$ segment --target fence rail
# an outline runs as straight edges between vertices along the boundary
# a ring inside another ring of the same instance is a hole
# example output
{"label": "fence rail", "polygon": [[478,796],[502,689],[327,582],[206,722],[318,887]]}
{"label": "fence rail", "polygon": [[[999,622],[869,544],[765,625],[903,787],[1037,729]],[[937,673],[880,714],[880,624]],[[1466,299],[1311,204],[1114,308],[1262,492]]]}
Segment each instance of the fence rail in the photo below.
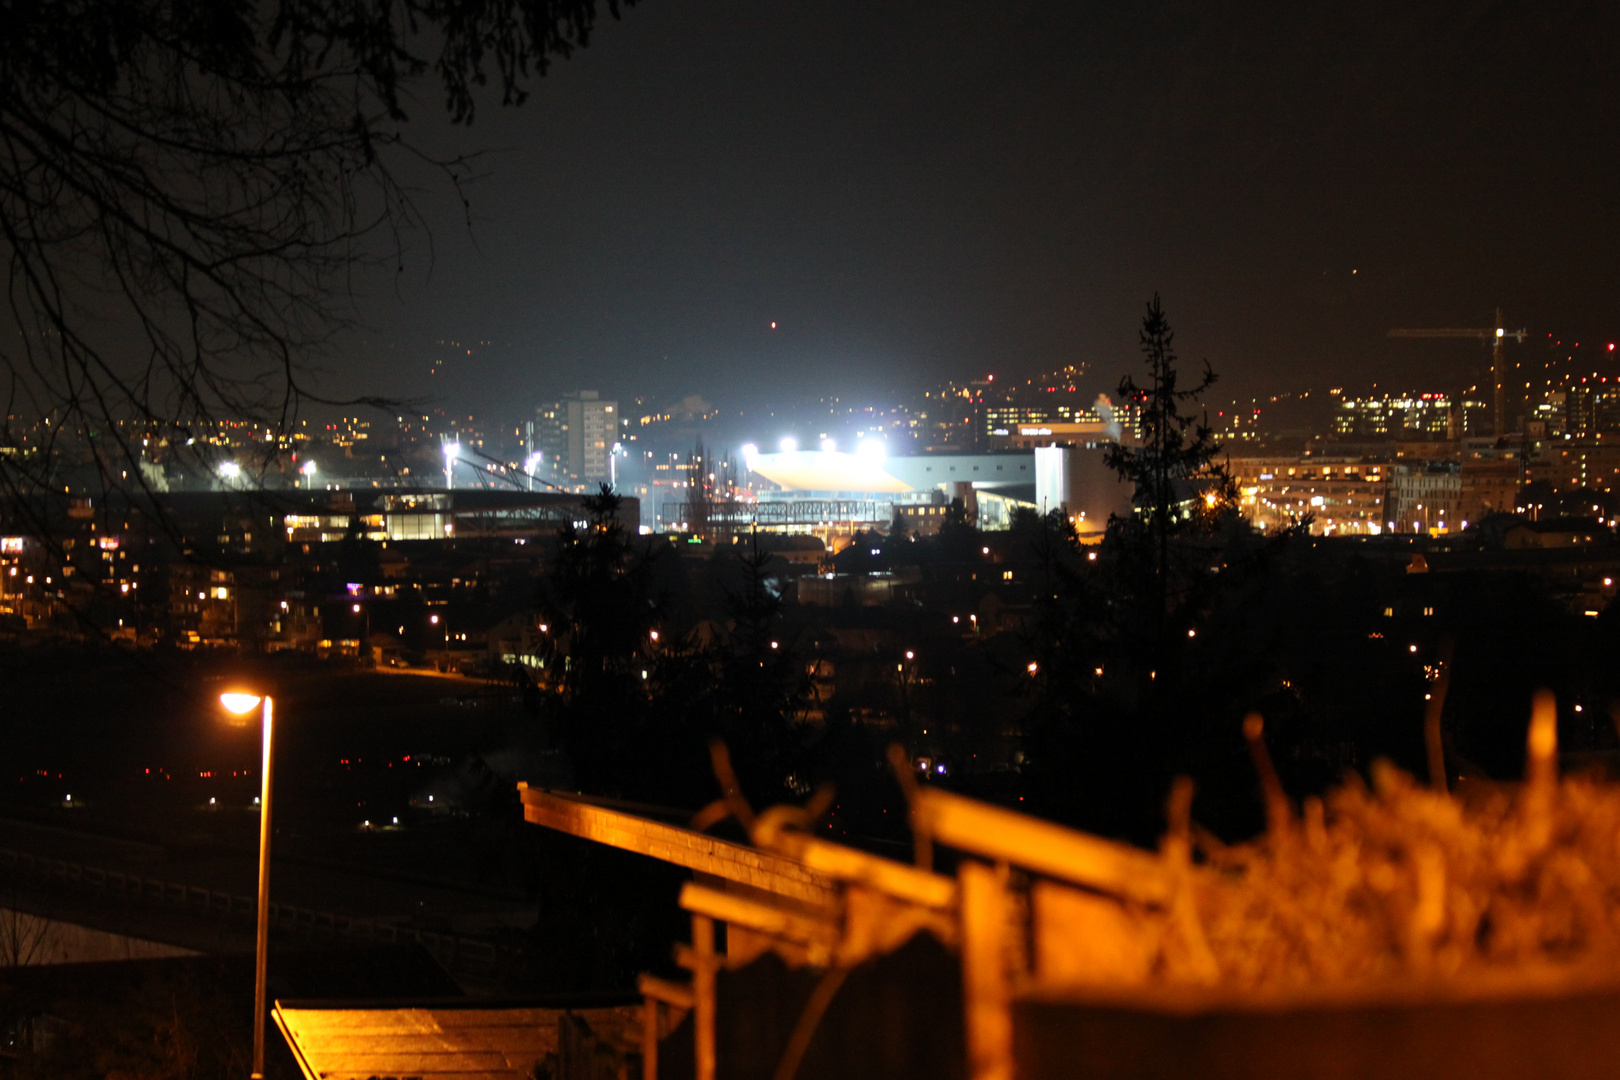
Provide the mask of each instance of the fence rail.
{"label": "fence rail", "polygon": [[[388,921],[353,917],[271,901],[269,908],[271,927],[320,939],[383,944],[418,942],[451,973],[492,976],[513,953],[486,940],[425,930]],[[256,898],[99,867],[0,848],[0,868],[40,880],[67,883],[98,895],[164,903],[168,906],[251,920],[256,916]]]}

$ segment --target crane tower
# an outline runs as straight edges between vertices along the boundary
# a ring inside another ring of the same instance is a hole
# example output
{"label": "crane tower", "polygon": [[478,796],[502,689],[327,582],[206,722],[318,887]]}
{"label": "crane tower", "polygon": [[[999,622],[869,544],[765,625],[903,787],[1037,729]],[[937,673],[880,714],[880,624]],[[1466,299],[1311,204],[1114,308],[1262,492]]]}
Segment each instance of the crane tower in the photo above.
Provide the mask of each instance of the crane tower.
{"label": "crane tower", "polygon": [[1506,339],[1511,338],[1522,344],[1528,334],[1525,329],[1509,330],[1504,327],[1501,309],[1497,307],[1495,325],[1489,328],[1441,328],[1391,329],[1388,336],[1392,338],[1443,338],[1488,341],[1492,343],[1493,414],[1493,434],[1499,439],[1505,434],[1506,420],[1506,394],[1507,372],[1503,347]]}

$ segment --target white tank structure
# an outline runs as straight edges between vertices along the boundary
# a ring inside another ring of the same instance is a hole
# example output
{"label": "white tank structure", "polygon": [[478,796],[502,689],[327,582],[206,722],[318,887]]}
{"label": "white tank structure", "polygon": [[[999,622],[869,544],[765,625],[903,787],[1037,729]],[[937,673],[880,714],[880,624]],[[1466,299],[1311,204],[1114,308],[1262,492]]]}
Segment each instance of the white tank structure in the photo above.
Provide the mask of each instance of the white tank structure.
{"label": "white tank structure", "polygon": [[1110,515],[1127,516],[1132,512],[1133,487],[1105,465],[1106,446],[1059,446],[1040,446],[1034,449],[1036,506],[1043,514],[1060,508],[1071,518],[1080,534],[1105,531]]}

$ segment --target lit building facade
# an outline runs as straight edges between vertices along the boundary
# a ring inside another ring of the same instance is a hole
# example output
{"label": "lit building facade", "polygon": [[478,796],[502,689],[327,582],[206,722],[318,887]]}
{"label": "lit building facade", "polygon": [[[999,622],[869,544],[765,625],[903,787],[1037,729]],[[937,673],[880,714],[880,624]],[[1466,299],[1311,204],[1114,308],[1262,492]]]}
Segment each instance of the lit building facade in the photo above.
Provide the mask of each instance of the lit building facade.
{"label": "lit building facade", "polygon": [[1586,439],[1549,442],[1527,466],[1527,478],[1531,480],[1546,480],[1557,492],[1584,489],[1612,491],[1620,487],[1620,439],[1608,443],[1600,435]]}
{"label": "lit building facade", "polygon": [[1595,377],[1589,380],[1585,378],[1567,387],[1561,394],[1563,401],[1563,433],[1578,438],[1620,432],[1620,379],[1611,382],[1607,377]]}
{"label": "lit building facade", "polygon": [[1358,398],[1344,398],[1337,405],[1332,420],[1334,434],[1342,438],[1456,440],[1472,430],[1474,423],[1485,416],[1485,403],[1466,399],[1457,401],[1445,394],[1409,394]]}
{"label": "lit building facade", "polygon": [[1393,466],[1390,471],[1386,507],[1386,524],[1396,532],[1442,534],[1460,531],[1468,520],[1463,513],[1463,486],[1460,466],[1452,462],[1431,462],[1419,464]]}
{"label": "lit building facade", "polygon": [[576,391],[536,409],[534,448],[543,454],[542,469],[559,479],[587,485],[613,481],[612,457],[614,446],[620,442],[620,413],[617,401],[603,400],[596,391]]}
{"label": "lit building facade", "polygon": [[1313,535],[1377,535],[1387,530],[1384,508],[1389,465],[1357,459],[1330,459],[1298,455],[1232,456],[1228,463],[1239,493],[1241,511],[1256,527],[1267,530],[1291,525],[1309,515]]}

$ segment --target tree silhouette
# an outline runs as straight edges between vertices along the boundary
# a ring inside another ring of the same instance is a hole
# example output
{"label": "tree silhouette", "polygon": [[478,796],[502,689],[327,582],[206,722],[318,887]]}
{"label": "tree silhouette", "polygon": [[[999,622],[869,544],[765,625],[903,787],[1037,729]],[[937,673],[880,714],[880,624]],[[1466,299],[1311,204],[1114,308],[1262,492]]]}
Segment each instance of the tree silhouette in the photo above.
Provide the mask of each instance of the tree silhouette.
{"label": "tree silhouette", "polygon": [[700,436],[696,439],[693,449],[688,453],[685,467],[686,491],[685,503],[686,507],[685,523],[688,531],[699,537],[709,538],[715,507],[713,464]]}
{"label": "tree silhouette", "polygon": [[731,749],[733,763],[750,796],[760,802],[786,797],[797,754],[793,727],[801,719],[810,692],[810,679],[805,663],[781,627],[783,604],[778,583],[770,572],[771,553],[761,548],[756,530],[745,549],[736,554],[742,573],[741,588],[729,594],[727,605],[733,628],[716,668],[718,679],[713,730]]}
{"label": "tree silhouette", "polygon": [[598,494],[584,499],[588,517],[583,527],[570,522],[561,530],[554,561],[542,583],[536,605],[547,626],[548,656],[562,742],[584,784],[597,790],[615,790],[623,779],[622,756],[629,751],[646,697],[642,672],[650,670],[651,634],[659,615],[646,557],[638,558],[619,516],[623,500],[603,484]]}
{"label": "tree silhouette", "polygon": [[[406,103],[417,84],[436,78],[453,122],[471,122],[477,92],[491,81],[503,104],[518,104],[552,60],[585,45],[597,19],[598,0],[272,0],[264,4],[0,0],[0,256],[7,269],[7,305],[0,319],[1,499],[27,517],[30,492],[61,489],[55,473],[64,454],[94,468],[107,487],[147,492],[154,458],[205,466],[212,424],[221,419],[252,420],[284,434],[301,400],[317,399],[306,378],[312,356],[352,316],[346,300],[356,266],[385,252],[402,261],[401,230],[417,225],[410,173],[427,163],[460,191],[471,161],[434,159],[408,141]],[[622,0],[604,0],[615,16]]]}
{"label": "tree silhouette", "polygon": [[1200,380],[1190,388],[1182,389],[1173,345],[1174,335],[1157,293],[1143,316],[1139,339],[1147,365],[1147,381],[1141,386],[1128,374],[1118,386],[1122,399],[1138,408],[1141,437],[1137,445],[1124,441],[1109,446],[1104,463],[1135,486],[1134,504],[1140,520],[1126,525],[1128,530],[1138,526],[1145,532],[1162,615],[1172,594],[1171,554],[1173,538],[1201,521],[1212,504],[1231,504],[1235,491],[1227,468],[1213,463],[1221,448],[1206,420],[1182,413],[1184,404],[1194,401],[1218,379],[1206,360]]}

